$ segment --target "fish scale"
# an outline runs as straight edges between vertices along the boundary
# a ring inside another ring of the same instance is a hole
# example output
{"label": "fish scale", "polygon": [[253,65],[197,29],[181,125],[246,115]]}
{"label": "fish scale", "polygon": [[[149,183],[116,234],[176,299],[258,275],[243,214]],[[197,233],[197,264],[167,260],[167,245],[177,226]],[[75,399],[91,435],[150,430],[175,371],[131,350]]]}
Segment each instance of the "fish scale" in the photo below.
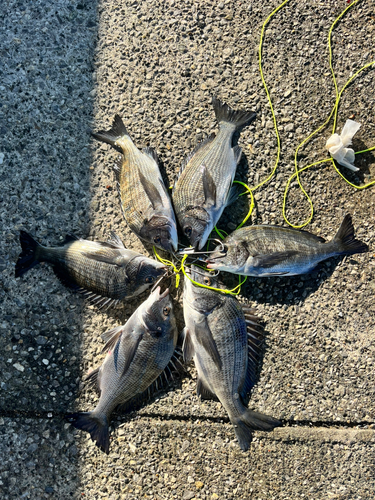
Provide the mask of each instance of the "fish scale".
{"label": "fish scale", "polygon": [[161,263],[125,248],[121,240],[113,233],[111,239],[107,242],[97,242],[80,239],[70,235],[61,246],[53,247],[47,247],[40,244],[25,232],[21,230],[20,239],[22,251],[16,264],[16,277],[21,276],[39,262],[46,262],[52,265],[55,273],[62,283],[71,288],[80,291],[93,301],[100,301],[100,298],[110,298],[103,305],[110,305],[115,302],[138,295],[154,284],[159,277],[166,272],[166,267]]}
{"label": "fish scale", "polygon": [[366,252],[369,246],[355,239],[351,216],[346,214],[336,235],[332,240],[327,242],[322,238],[307,232],[294,229],[270,225],[248,226],[235,231],[223,241],[222,245],[216,249],[206,260],[208,268],[249,276],[264,277],[280,275],[291,276],[310,272],[322,261],[334,256],[347,255]]}
{"label": "fish scale", "polygon": [[176,222],[171,202],[163,182],[159,169],[157,156],[154,150],[146,147],[143,152],[136,147],[129,135],[120,117],[116,115],[110,130],[93,133],[94,138],[109,143],[124,154],[116,162],[114,167],[121,203],[122,212],[127,223],[132,231],[140,238],[167,251],[177,251],[177,233]]}
{"label": "fish scale", "polygon": [[66,420],[79,429],[89,432],[92,440],[105,452],[109,454],[109,423],[111,415],[115,408],[122,404],[128,403],[135,397],[146,391],[168,366],[175,350],[178,336],[172,305],[168,289],[161,294],[159,286],[147,300],[140,305],[124,326],[118,327],[102,335],[106,343],[105,348],[108,352],[102,365],[91,373],[88,378],[99,389],[100,395],[99,402],[92,412],[81,412],[65,415]]}
{"label": "fish scale", "polygon": [[[216,291],[194,285],[190,280],[186,279],[184,283],[184,293],[183,302],[185,323],[183,349],[185,361],[193,357],[198,376],[197,387],[198,394],[207,399],[218,399],[224,407],[233,425],[242,450],[248,449],[251,439],[251,431],[255,429],[270,430],[281,423],[276,419],[250,410],[245,406],[244,402],[249,391],[254,384],[254,374],[256,370],[254,364],[254,346],[250,352],[250,337],[260,340],[259,327],[254,316],[250,317],[248,322],[240,304],[235,298]],[[192,265],[190,271],[192,280],[198,283],[218,288],[222,288],[217,280],[208,273]],[[255,348],[255,357],[259,354],[260,341]]]}
{"label": "fish scale", "polygon": [[192,153],[185,159],[173,188],[172,197],[177,218],[184,233],[189,239],[191,245],[200,249],[204,246],[210,234],[230,200],[230,190],[236,171],[237,165],[241,156],[241,150],[238,145],[232,145],[234,131],[238,130],[255,117],[254,112],[232,110],[229,106],[213,97],[213,105],[216,117],[219,124],[219,131],[217,137],[210,137],[198,145]]}

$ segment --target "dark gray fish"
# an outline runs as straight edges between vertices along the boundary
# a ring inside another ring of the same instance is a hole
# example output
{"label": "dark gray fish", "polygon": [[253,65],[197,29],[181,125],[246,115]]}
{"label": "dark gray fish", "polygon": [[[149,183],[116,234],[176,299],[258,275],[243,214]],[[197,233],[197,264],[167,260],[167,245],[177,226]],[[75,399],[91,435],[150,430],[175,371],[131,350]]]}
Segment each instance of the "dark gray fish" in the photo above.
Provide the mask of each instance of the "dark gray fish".
{"label": "dark gray fish", "polygon": [[188,155],[181,168],[173,188],[172,197],[177,219],[184,233],[188,238],[192,246],[198,249],[202,249],[215,225],[221,216],[223,211],[236,197],[237,188],[231,190],[238,163],[241,157],[242,151],[238,145],[232,147],[233,133],[255,118],[256,114],[251,111],[235,111],[226,104],[213,97],[213,105],[216,117],[219,124],[219,132],[216,137],[212,136],[201,143]]}
{"label": "dark gray fish", "polygon": [[224,240],[222,246],[216,248],[206,261],[208,269],[214,269],[247,276],[262,277],[276,276],[280,275],[289,276],[307,273],[313,270],[318,263],[331,257],[349,254],[362,253],[368,251],[368,245],[355,239],[351,216],[346,215],[336,235],[331,241],[327,242],[322,238],[304,231],[277,226],[267,225],[252,226],[241,228],[235,231]]}
{"label": "dark gray fish", "polygon": [[112,233],[112,239],[107,242],[96,242],[77,238],[73,236],[68,236],[63,244],[57,247],[47,247],[40,244],[30,235],[24,231],[20,231],[20,238],[22,251],[16,263],[15,276],[19,277],[40,262],[46,262],[52,264],[55,273],[62,283],[69,287],[82,293],[94,303],[102,307],[112,305],[117,302],[140,294],[155,283],[168,270],[163,264],[131,250],[126,249],[118,236]]}
{"label": "dark gray fish", "polygon": [[[251,441],[251,430],[270,430],[282,423],[272,417],[250,410],[244,404],[250,390],[255,383],[256,363],[262,338],[261,330],[252,310],[242,307],[234,297],[194,285],[185,278],[183,303],[185,323],[183,350],[185,361],[193,358],[198,373],[197,394],[206,399],[218,399],[225,408],[232,423],[242,451],[247,450]],[[192,266],[191,277],[196,282],[220,289],[219,281],[206,272]]]}
{"label": "dark gray fish", "polygon": [[109,428],[110,416],[116,407],[127,402],[137,395],[145,391],[163,372],[171,361],[176,345],[178,335],[168,288],[164,293],[160,293],[159,286],[143,304],[137,309],[124,326],[113,329],[102,336],[106,343],[105,349],[109,349],[102,366],[90,374],[90,379],[96,383],[100,393],[100,398],[98,404],[92,412],[80,412],[66,415],[66,419],[76,428],[89,432],[96,445],[108,454],[109,450]]}
{"label": "dark gray fish", "polygon": [[92,135],[97,139],[110,144],[116,148],[121,150],[123,154],[122,158],[116,163],[115,170],[123,214],[128,225],[138,237],[160,248],[170,252],[177,250],[177,231],[175,217],[171,202],[160,173],[157,155],[155,151],[149,147],[141,151],[135,146],[126,129],[119,115],[115,115],[112,127],[109,131],[100,131]]}

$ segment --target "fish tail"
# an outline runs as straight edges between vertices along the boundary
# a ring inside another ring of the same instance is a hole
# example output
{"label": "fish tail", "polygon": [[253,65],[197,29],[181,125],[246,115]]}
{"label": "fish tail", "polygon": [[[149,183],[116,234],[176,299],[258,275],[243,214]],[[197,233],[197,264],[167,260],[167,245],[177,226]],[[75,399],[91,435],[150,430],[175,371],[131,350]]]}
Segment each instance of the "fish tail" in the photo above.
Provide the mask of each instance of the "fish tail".
{"label": "fish tail", "polygon": [[348,254],[363,253],[368,251],[368,245],[356,239],[355,238],[351,215],[347,214],[344,218],[338,231],[333,240],[333,241],[338,247],[338,252],[342,254]]}
{"label": "fish tail", "polygon": [[241,448],[244,452],[249,448],[252,438],[252,431],[256,430],[265,431],[269,431],[276,427],[281,425],[280,421],[270,416],[247,409],[240,417],[235,419],[231,417],[231,421],[234,426],[235,433]]}
{"label": "fish tail", "polygon": [[240,128],[244,125],[251,121],[256,117],[256,113],[252,111],[238,110],[234,110],[225,103],[222,102],[213,95],[212,102],[213,106],[216,117],[218,123],[223,122],[230,123],[234,125],[236,129]]}
{"label": "fish tail", "polygon": [[108,455],[109,453],[109,425],[106,417],[99,417],[93,412],[80,412],[65,415],[65,420],[66,420],[77,429],[83,430],[89,433],[93,442]]}
{"label": "fish tail", "polygon": [[112,129],[105,131],[102,130],[97,132],[93,132],[92,135],[97,139],[104,142],[111,144],[112,146],[116,146],[116,142],[121,138],[125,136],[129,136],[126,128],[120,116],[116,114],[112,124]]}
{"label": "fish tail", "polygon": [[38,249],[42,247],[34,238],[25,231],[21,230],[20,233],[20,240],[22,251],[19,256],[15,268],[15,277],[20,277],[30,269],[35,266],[40,262],[37,257]]}

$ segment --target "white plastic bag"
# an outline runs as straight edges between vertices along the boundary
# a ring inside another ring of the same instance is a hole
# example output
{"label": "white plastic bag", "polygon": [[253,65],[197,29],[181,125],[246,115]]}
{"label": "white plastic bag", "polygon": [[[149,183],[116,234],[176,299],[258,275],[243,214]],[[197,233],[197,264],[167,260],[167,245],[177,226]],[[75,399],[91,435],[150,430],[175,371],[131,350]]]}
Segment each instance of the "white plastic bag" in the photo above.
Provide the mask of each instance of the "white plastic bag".
{"label": "white plastic bag", "polygon": [[331,155],[340,165],[344,166],[353,171],[358,171],[359,169],[354,166],[355,155],[353,149],[346,147],[351,144],[352,139],[355,133],[359,130],[360,126],[358,122],[348,119],[345,124],[340,135],[336,133],[331,136],[326,143],[326,147],[329,151]]}

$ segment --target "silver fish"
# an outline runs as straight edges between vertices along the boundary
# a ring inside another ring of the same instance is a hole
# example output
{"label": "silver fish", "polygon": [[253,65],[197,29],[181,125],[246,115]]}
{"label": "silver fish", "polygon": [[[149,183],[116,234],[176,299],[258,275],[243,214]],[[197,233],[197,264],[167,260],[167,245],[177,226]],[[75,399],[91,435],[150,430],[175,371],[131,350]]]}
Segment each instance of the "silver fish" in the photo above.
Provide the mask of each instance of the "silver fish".
{"label": "silver fish", "polygon": [[256,113],[245,111],[235,111],[226,104],[213,97],[213,105],[216,117],[219,124],[219,132],[216,137],[211,136],[197,146],[184,161],[174,185],[172,193],[172,197],[177,219],[184,233],[194,248],[202,249],[226,206],[232,202],[236,197],[237,188],[231,190],[238,163],[241,157],[242,151],[238,145],[232,146],[234,132],[256,117]]}
{"label": "silver fish", "polygon": [[137,395],[145,391],[165,370],[173,355],[177,341],[177,330],[168,288],[164,293],[160,293],[159,286],[138,309],[137,309],[124,326],[113,329],[102,336],[106,343],[105,349],[109,350],[107,355],[102,365],[90,374],[89,379],[96,384],[100,392],[100,399],[95,409],[90,412],[80,412],[66,415],[66,420],[79,429],[89,432],[96,445],[108,454],[109,450],[109,426],[110,416],[116,407],[127,402]]}
{"label": "silver fish", "polygon": [[[270,430],[279,425],[279,421],[269,416],[249,410],[244,403],[249,392],[255,382],[256,357],[258,356],[261,338],[260,328],[250,309],[243,308],[235,298],[218,292],[196,286],[185,278],[183,303],[185,323],[183,349],[185,361],[193,358],[198,373],[197,394],[206,399],[218,399],[225,408],[236,433],[241,449],[247,450],[251,441],[251,431],[255,429],[260,430]],[[210,286],[219,287],[217,280],[208,273],[192,266],[191,277],[196,282]]]}
{"label": "silver fish", "polygon": [[101,131],[92,134],[97,139],[103,141],[122,151],[123,156],[116,164],[114,168],[117,180],[123,214],[128,225],[138,237],[169,252],[177,251],[177,231],[175,217],[171,202],[160,173],[157,155],[155,151],[149,147],[141,151],[135,146],[126,129],[120,116],[116,115],[113,122],[112,128],[108,131]]}
{"label": "silver fish", "polygon": [[98,242],[80,239],[70,235],[60,247],[47,247],[40,244],[30,235],[24,231],[20,231],[20,238],[22,251],[16,264],[15,277],[21,276],[30,269],[42,261],[52,264],[54,272],[63,284],[82,293],[92,302],[103,307],[112,305],[122,300],[136,296],[140,294],[155,283],[161,276],[167,272],[167,268],[159,262],[125,248],[120,238],[114,232],[109,242]]}
{"label": "silver fish", "polygon": [[355,239],[351,216],[346,215],[335,237],[329,243],[320,237],[304,231],[277,226],[265,225],[252,226],[241,228],[235,231],[224,240],[222,246],[216,248],[206,261],[208,269],[214,269],[247,276],[264,277],[283,275],[288,276],[303,274],[312,271],[318,263],[331,257],[349,254],[362,253],[368,251],[368,245]]}

